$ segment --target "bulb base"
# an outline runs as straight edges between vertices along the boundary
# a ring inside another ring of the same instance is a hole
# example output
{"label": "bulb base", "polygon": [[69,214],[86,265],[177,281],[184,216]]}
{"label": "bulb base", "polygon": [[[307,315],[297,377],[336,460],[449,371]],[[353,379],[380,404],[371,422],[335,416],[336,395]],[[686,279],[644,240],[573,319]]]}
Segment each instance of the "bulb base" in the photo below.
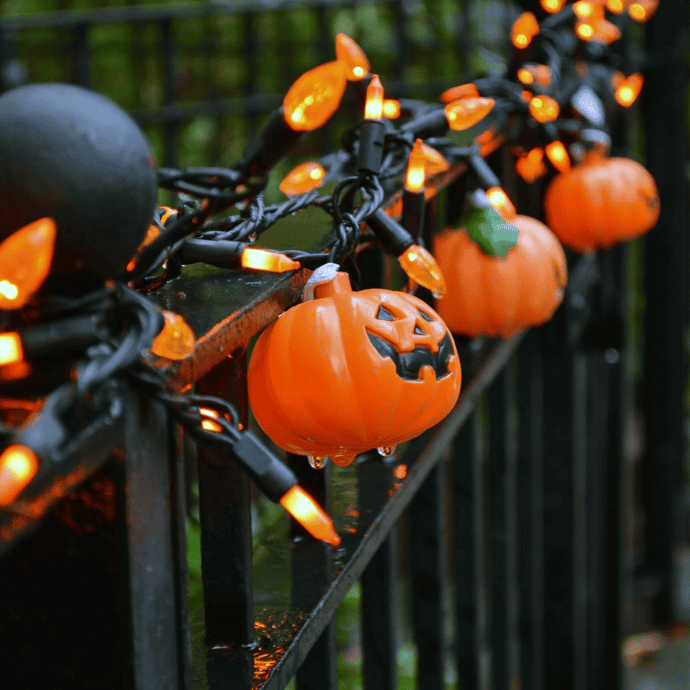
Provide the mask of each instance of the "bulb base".
{"label": "bulb base", "polygon": [[385,134],[385,125],[381,120],[371,119],[364,119],[359,126],[359,162],[358,167],[360,173],[366,172],[374,175],[378,175],[381,169],[383,153],[383,146]]}

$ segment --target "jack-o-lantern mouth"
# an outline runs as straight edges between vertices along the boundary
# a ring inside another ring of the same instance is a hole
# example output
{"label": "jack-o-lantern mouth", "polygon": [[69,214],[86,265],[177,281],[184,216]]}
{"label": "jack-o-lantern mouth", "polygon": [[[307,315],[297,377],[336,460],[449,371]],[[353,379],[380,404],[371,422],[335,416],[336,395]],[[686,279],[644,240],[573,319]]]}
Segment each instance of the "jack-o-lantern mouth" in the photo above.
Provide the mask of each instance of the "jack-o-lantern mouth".
{"label": "jack-o-lantern mouth", "polygon": [[451,373],[448,367],[448,363],[454,352],[452,341],[448,332],[439,344],[438,350],[435,354],[425,347],[417,347],[409,352],[401,353],[396,350],[395,346],[366,329],[367,336],[375,349],[383,358],[390,358],[395,365],[398,376],[403,379],[413,381],[421,380],[420,371],[424,366],[430,366],[434,370],[437,380],[443,378]]}

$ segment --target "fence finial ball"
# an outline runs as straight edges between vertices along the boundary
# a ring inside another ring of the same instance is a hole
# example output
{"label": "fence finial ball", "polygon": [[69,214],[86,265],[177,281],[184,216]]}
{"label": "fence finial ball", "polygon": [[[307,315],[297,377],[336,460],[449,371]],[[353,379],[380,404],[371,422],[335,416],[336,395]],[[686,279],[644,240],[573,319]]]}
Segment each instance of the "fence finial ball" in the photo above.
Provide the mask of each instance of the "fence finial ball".
{"label": "fence finial ball", "polygon": [[57,236],[50,274],[40,291],[45,293],[76,294],[86,291],[123,271],[145,235],[153,213],[157,192],[155,165],[149,143],[137,124],[124,110],[104,96],[77,86],[62,84],[37,84],[20,87],[0,95],[0,241],[37,218],[52,217],[57,224]]}

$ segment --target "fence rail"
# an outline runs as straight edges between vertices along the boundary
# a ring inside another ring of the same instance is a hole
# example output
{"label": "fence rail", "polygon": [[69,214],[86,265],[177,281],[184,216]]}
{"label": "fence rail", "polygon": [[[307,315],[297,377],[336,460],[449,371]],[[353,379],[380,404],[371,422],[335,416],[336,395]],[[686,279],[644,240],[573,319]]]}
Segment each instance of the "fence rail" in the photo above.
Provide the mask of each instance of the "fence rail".
{"label": "fence rail", "polygon": [[[53,463],[67,469],[59,486],[44,487],[15,511],[0,510],[0,582],[6,597],[4,620],[8,666],[19,669],[26,685],[90,688],[285,688],[296,677],[296,688],[338,688],[336,613],[354,584],[361,583],[361,677],[366,688],[398,688],[402,653],[413,650],[418,688],[621,688],[620,644],[629,624],[633,577],[629,516],[635,467],[628,443],[636,400],[630,357],[642,358],[642,344],[631,337],[629,301],[632,252],[621,247],[597,254],[569,257],[570,278],[564,303],[551,323],[505,340],[456,338],[464,377],[459,402],[444,421],[388,458],[366,453],[348,468],[311,469],[301,456],[285,458],[303,485],[332,515],[343,542],[337,549],[309,538],[296,523],[280,527],[259,558],[252,547],[253,487],[227,450],[198,448],[198,466],[191,469],[184,438],[164,409],[115,382],[93,419],[79,420],[81,431]],[[657,580],[657,623],[672,619],[673,556],[680,539],[679,487],[685,452],[683,433],[683,362],[685,246],[684,118],[669,121],[656,112],[669,103],[684,113],[683,93],[668,72],[651,71],[645,128],[650,169],[660,182],[663,216],[645,244],[645,356],[653,374],[644,377],[647,458],[640,465],[651,489],[642,496],[650,525],[645,562]],[[230,271],[177,278],[155,293],[161,306],[181,314],[198,335],[195,355],[163,369],[176,391],[222,396],[236,406],[243,424],[249,424],[246,358],[251,339],[301,296],[308,270],[285,275],[252,276]],[[22,32],[57,27],[74,30],[76,79],[90,83],[89,30],[105,23],[153,23],[170,39],[171,22],[227,14],[247,17],[274,10],[273,3],[220,6],[212,3],[175,8],[143,7],[1,19],[0,36],[12,34],[23,55]],[[142,125],[163,126],[167,164],[176,165],[180,122],[201,114],[254,113],[272,108],[272,97],[259,96],[255,82],[238,98],[179,103],[173,42],[164,40],[165,101],[150,109],[131,103]],[[189,477],[198,472],[204,607],[190,613],[186,547]],[[465,171],[458,166],[435,184],[439,193],[425,204],[427,234],[457,221]],[[647,40],[652,54],[666,43],[676,46],[684,27],[671,3],[662,3]],[[513,177],[507,184],[520,209],[539,217],[539,194]],[[404,50],[407,2],[370,2],[393,10],[398,53]],[[384,258],[374,252],[361,260],[368,285],[385,284]],[[317,13],[357,2],[281,3],[280,12],[307,6]],[[330,228],[324,225],[303,249],[323,246]],[[465,47],[477,43],[466,23],[456,39]],[[507,153],[498,151],[493,162],[507,170]],[[626,148],[622,129],[613,144]],[[680,316],[666,315],[669,302]],[[468,5],[456,9],[467,20]]]}

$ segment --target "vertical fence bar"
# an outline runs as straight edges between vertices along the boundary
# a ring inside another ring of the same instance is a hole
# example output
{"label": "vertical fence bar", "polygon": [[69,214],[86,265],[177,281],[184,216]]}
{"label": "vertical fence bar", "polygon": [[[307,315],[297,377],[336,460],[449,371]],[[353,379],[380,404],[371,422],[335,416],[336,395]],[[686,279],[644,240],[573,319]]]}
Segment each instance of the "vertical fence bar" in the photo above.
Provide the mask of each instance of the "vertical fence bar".
{"label": "vertical fence bar", "polygon": [[437,464],[422,485],[412,501],[409,510],[410,532],[410,549],[412,596],[412,619],[414,636],[418,653],[417,686],[432,690],[444,688],[444,621],[443,588],[445,575],[443,534],[444,493],[443,464]]}
{"label": "vertical fence bar", "polygon": [[522,687],[534,690],[545,690],[544,679],[544,544],[544,505],[543,482],[544,461],[543,442],[543,395],[541,339],[539,333],[534,330],[527,334],[520,346],[518,366],[518,418],[519,440],[517,460],[518,486],[518,547],[520,580],[520,643],[522,678]]}
{"label": "vertical fence bar", "polygon": [[513,688],[518,681],[519,672],[517,642],[517,578],[516,461],[514,368],[512,362],[508,362],[488,391],[490,430],[488,469],[487,543],[490,580],[490,633],[492,656],[492,686],[498,690]]}
{"label": "vertical fence bar", "polygon": [[[175,103],[177,98],[177,79],[175,67],[175,49],[172,22],[172,18],[165,18],[159,22],[162,35],[163,60],[164,68],[163,97],[163,105],[171,105]],[[164,137],[165,165],[169,167],[178,167],[179,163],[177,135],[179,123],[175,121],[169,121],[164,124]]]}
{"label": "vertical fence bar", "polygon": [[79,24],[71,30],[73,70],[73,77],[78,84],[87,88],[91,86],[91,50],[89,42],[88,32],[90,27],[88,23]]}
{"label": "vertical fence bar", "polygon": [[[307,533],[301,525],[292,520],[292,597],[293,607],[308,613],[325,593],[333,574],[332,547],[324,542],[316,540]],[[336,622],[334,617],[329,623],[314,644],[297,672],[296,685],[297,690],[337,690],[337,657]],[[331,510],[331,490],[332,462],[328,462],[325,468],[320,470],[312,469],[304,456],[288,454],[288,463],[297,476],[300,485],[330,514]]]}
{"label": "vertical fence bar", "polygon": [[479,688],[479,593],[482,580],[483,556],[481,536],[483,520],[482,489],[482,462],[479,445],[479,426],[478,413],[475,409],[453,441],[453,452],[454,471],[453,476],[453,536],[455,615],[455,657],[459,690],[474,690]]}
{"label": "vertical fence bar", "polygon": [[[396,605],[396,533],[392,530],[372,559],[361,577],[362,594],[361,607],[364,687],[368,690],[395,690],[397,686],[397,649],[396,638],[397,628]],[[360,529],[365,530],[387,500],[390,482],[384,480],[391,475],[382,472],[382,465],[387,462],[374,451],[360,457],[358,465],[358,500],[360,515]]]}
{"label": "vertical fence bar", "polygon": [[[251,497],[249,480],[227,449],[201,446],[198,447],[199,497],[199,509],[201,528],[201,560],[204,597],[206,644],[209,648],[209,665],[217,666],[211,674],[225,675],[221,667],[226,663],[221,651],[215,655],[212,648],[246,645],[252,641],[254,632],[252,561]],[[196,390],[199,395],[216,395],[223,397],[236,406],[242,423],[246,426],[248,414],[246,379],[246,355],[243,351],[234,353],[197,381]],[[249,685],[253,665],[242,657],[229,663],[239,664],[232,675]]]}

